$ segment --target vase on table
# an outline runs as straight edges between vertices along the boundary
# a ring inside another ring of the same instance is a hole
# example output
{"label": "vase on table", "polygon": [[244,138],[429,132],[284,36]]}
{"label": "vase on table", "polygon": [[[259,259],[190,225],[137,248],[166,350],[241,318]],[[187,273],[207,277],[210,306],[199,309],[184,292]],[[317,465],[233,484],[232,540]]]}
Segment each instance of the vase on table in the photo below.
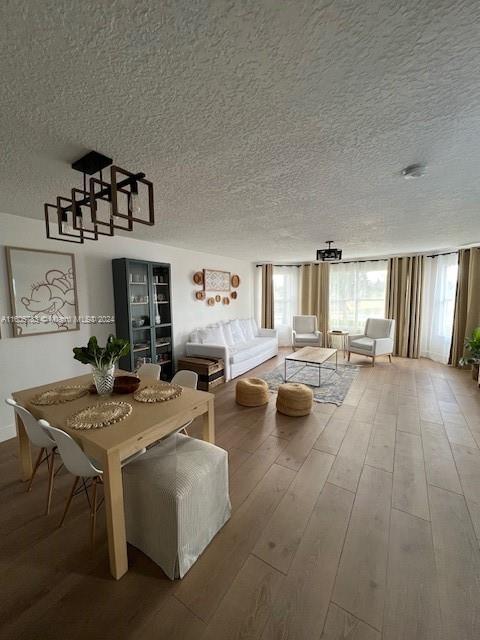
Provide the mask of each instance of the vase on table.
{"label": "vase on table", "polygon": [[102,368],[92,367],[92,371],[94,383],[97,391],[98,395],[107,395],[113,393],[114,381],[114,366],[107,368]]}

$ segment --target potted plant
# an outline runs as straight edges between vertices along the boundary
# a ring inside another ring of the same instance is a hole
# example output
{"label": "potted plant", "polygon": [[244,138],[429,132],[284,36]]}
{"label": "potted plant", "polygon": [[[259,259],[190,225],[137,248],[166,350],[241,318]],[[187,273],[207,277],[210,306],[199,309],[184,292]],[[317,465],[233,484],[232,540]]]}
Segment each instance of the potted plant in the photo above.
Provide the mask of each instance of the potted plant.
{"label": "potted plant", "polygon": [[126,340],[109,335],[105,347],[100,347],[95,336],[90,338],[86,347],[75,347],[73,350],[75,359],[92,367],[93,378],[98,394],[103,395],[109,394],[113,391],[115,366],[119,359],[129,353],[130,349],[130,343]]}
{"label": "potted plant", "polygon": [[465,340],[465,349],[470,352],[469,356],[462,357],[459,362],[462,366],[472,364],[472,376],[474,380],[478,380],[479,376],[480,354],[480,327],[477,327],[472,333],[472,335]]}

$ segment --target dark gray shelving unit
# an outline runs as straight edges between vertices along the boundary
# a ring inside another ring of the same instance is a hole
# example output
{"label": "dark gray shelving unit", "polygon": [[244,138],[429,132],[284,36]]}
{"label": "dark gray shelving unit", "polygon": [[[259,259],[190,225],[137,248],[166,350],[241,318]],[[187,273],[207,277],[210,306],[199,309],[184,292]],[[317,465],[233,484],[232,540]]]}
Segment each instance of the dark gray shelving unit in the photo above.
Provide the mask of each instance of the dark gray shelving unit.
{"label": "dark gray shelving unit", "polygon": [[173,375],[173,332],[171,302],[171,264],[121,258],[112,260],[116,329],[116,336],[129,340],[131,347],[130,354],[120,360],[119,367],[132,372],[144,361],[161,364],[161,379],[170,380]]}

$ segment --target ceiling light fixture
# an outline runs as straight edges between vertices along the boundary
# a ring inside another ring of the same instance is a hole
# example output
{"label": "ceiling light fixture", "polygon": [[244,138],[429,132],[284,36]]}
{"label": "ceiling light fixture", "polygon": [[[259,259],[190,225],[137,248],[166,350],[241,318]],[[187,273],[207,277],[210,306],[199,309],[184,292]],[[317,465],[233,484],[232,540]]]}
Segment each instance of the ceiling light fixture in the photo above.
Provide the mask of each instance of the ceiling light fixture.
{"label": "ceiling light fixture", "polygon": [[421,164],[417,163],[408,166],[401,171],[401,173],[405,179],[412,179],[419,178],[424,176],[426,171],[426,165]]}
{"label": "ceiling light fixture", "polygon": [[342,258],[342,250],[335,248],[330,247],[335,241],[326,241],[326,244],[328,244],[328,249],[321,249],[317,250],[316,257],[317,261],[340,261]]}
{"label": "ceiling light fixture", "polygon": [[[99,236],[114,236],[114,230],[132,231],[134,222],[154,226],[154,204],[153,183],[147,180],[144,173],[132,173],[112,164],[112,159],[92,150],[70,166],[83,174],[82,188],[72,188],[70,198],[58,196],[55,204],[45,203],[44,210],[47,238],[62,241],[81,244],[86,240],[98,240]],[[110,166],[110,182],[103,179],[103,170]]]}

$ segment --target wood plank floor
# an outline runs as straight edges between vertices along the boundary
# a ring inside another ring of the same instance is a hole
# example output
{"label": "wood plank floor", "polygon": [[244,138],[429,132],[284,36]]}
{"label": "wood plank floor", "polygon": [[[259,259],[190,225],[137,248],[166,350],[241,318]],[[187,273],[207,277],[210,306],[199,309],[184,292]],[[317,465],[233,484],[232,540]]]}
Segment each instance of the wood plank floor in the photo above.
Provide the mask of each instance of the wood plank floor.
{"label": "wood plank floor", "polygon": [[[87,504],[83,497],[76,498],[63,529],[57,526],[71,480],[67,473],[59,473],[51,516],[43,516],[46,487],[45,469],[39,475],[30,494],[19,480],[15,440],[0,443],[0,568],[1,572],[0,637],[18,640],[95,639],[297,640],[478,640],[480,636],[480,392],[468,374],[425,360],[394,359],[393,365],[380,360],[373,368],[356,357],[354,361],[364,364],[341,407],[316,403],[311,417],[289,418],[276,413],[274,394],[266,408],[241,408],[234,401],[235,380],[215,391],[217,443],[229,451],[232,518],[182,581],[172,582],[144,554],[129,546],[129,573],[117,583],[109,577],[103,514],[99,515],[97,547],[93,553],[89,549]],[[284,352],[255,370],[258,376],[283,362]],[[200,425],[193,424],[191,435],[199,434]]]}

